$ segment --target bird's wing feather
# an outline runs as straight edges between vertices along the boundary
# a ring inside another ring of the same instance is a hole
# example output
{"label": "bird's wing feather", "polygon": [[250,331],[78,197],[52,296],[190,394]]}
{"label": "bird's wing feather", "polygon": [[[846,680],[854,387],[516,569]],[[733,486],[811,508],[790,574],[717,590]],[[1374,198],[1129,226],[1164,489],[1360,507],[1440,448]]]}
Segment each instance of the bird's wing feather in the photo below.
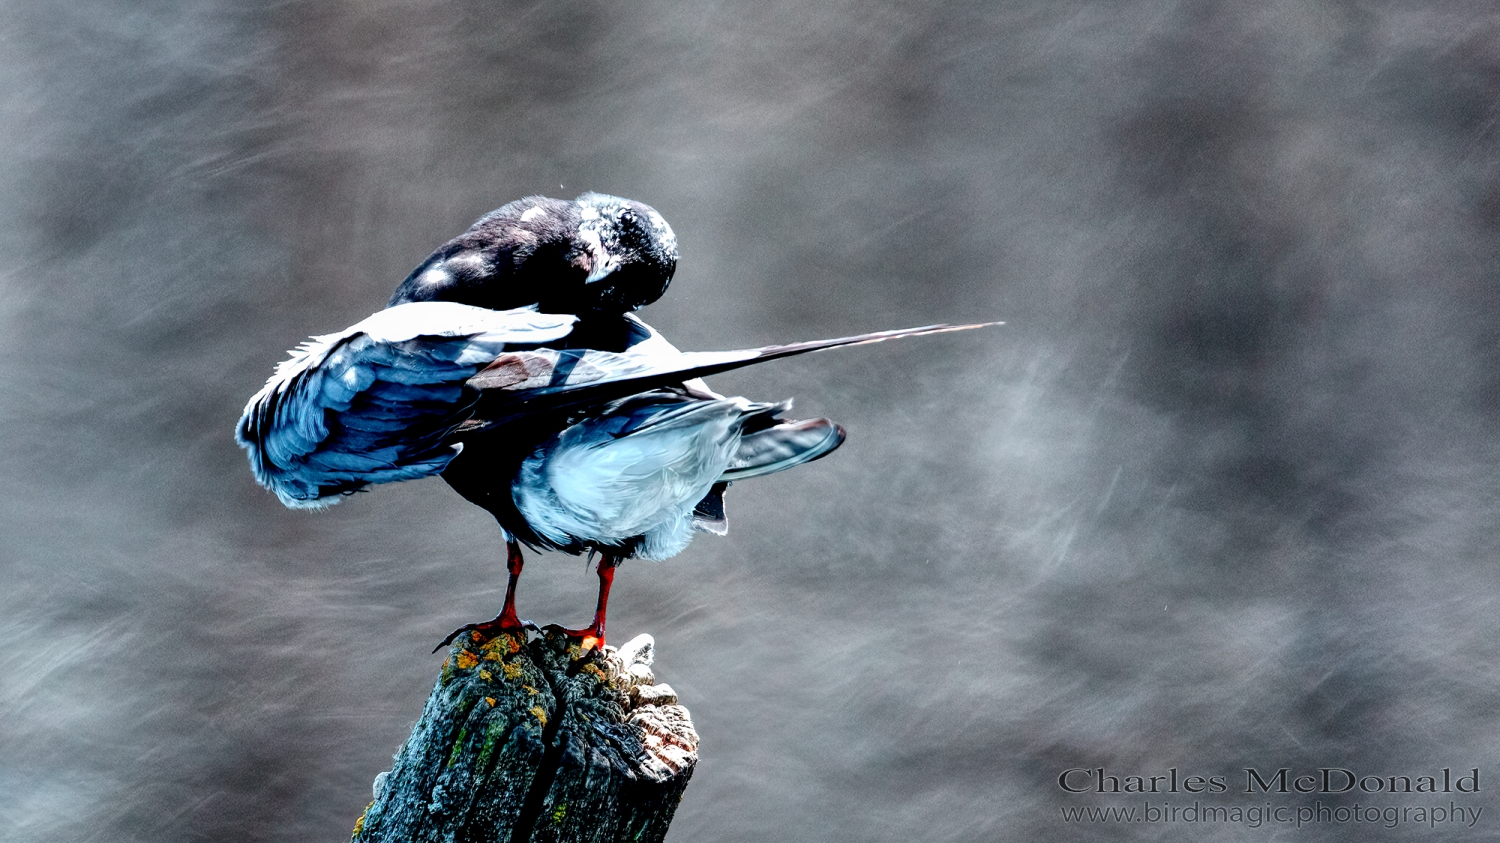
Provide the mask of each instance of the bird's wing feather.
{"label": "bird's wing feather", "polygon": [[784,357],[839,347],[868,344],[899,338],[973,329],[1002,323],[981,323],[965,325],[939,325],[864,334],[841,338],[724,352],[677,352],[668,344],[642,344],[620,353],[589,350],[563,350],[540,349],[503,354],[468,382],[484,394],[475,416],[489,423],[474,430],[497,426],[536,412],[597,404],[636,393]]}
{"label": "bird's wing feather", "polygon": [[433,475],[443,470],[456,452],[444,441],[453,428],[467,418],[476,396],[464,383],[509,347],[553,341],[568,335],[576,318],[570,315],[540,314],[531,309],[496,311],[447,302],[417,302],[386,309],[341,332],[313,338],[296,349],[246,407],[236,429],[236,440],[247,450],[255,478],[288,506],[302,508],[325,506],[338,500],[337,495],[373,484]]}

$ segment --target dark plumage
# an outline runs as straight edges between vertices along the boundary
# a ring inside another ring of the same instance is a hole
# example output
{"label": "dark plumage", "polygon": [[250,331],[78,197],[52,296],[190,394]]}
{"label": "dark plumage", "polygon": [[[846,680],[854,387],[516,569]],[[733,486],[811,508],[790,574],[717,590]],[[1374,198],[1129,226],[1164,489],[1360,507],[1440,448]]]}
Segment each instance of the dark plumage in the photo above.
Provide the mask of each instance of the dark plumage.
{"label": "dark plumage", "polygon": [[536,196],[514,201],[480,218],[468,231],[437,249],[402,282],[389,301],[389,306],[418,301],[451,301],[498,311],[534,305],[543,312],[595,316],[617,316],[653,302],[664,293],[674,273],[678,256],[675,235],[657,211],[639,202],[597,193],[586,193],[573,202]]}

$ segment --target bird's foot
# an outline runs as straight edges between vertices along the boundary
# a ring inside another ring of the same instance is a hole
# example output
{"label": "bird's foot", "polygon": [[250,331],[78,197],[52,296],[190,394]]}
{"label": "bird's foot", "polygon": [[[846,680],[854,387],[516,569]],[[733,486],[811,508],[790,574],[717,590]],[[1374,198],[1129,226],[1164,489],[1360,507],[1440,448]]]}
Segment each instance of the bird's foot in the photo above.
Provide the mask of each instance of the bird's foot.
{"label": "bird's foot", "polygon": [[491,639],[503,634],[511,634],[520,635],[524,639],[527,630],[541,631],[540,627],[531,621],[518,619],[513,615],[508,617],[503,614],[485,622],[467,624],[449,633],[431,652],[435,653],[449,645],[455,640],[466,633],[470,634],[476,641]]}
{"label": "bird's foot", "polygon": [[574,640],[577,651],[571,655],[577,659],[585,658],[592,651],[602,651],[605,645],[604,629],[596,625],[581,629],[571,629],[554,624],[550,624],[543,628],[544,633],[558,634]]}

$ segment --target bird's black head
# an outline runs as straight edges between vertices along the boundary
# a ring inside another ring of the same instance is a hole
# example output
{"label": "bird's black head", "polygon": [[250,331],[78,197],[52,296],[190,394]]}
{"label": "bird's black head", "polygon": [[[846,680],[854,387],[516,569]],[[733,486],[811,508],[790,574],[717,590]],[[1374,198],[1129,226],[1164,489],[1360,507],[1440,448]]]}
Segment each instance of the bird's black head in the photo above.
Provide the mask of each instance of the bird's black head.
{"label": "bird's black head", "polygon": [[623,313],[638,309],[657,300],[666,290],[675,271],[678,254],[675,234],[659,213],[643,203],[599,193],[587,193],[575,199],[582,213],[578,240],[592,256],[582,289],[574,292],[573,308],[566,312]]}
{"label": "bird's black head", "polygon": [[515,201],[481,218],[466,232],[438,249],[401,284],[389,302],[390,306],[417,301],[451,301],[499,310],[535,305],[545,312],[591,315],[618,315],[635,310],[660,298],[674,273],[677,257],[676,237],[661,215],[645,204],[603,194],[589,193],[572,202],[535,196]]}

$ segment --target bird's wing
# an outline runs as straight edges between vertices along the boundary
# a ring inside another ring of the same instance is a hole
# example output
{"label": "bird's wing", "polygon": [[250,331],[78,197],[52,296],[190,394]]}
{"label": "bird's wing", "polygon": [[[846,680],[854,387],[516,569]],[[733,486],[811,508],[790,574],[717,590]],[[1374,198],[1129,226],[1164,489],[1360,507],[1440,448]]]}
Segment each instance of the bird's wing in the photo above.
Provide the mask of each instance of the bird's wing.
{"label": "bird's wing", "polygon": [[457,452],[444,441],[449,432],[468,417],[476,396],[464,383],[512,346],[551,342],[568,334],[577,318],[570,315],[540,314],[531,309],[496,311],[447,302],[416,302],[385,309],[339,333],[314,338],[296,349],[247,405],[236,429],[236,441],[247,450],[255,478],[289,507],[314,508],[336,502],[339,495],[373,484],[433,475],[442,471]]}
{"label": "bird's wing", "polygon": [[972,329],[1004,323],[980,323],[964,325],[939,325],[864,334],[849,337],[725,352],[677,352],[667,343],[643,343],[619,353],[582,349],[541,349],[504,353],[469,380],[469,385],[484,394],[475,415],[474,433],[543,411],[561,410],[598,404],[640,392],[788,356],[842,347],[875,343],[891,339]]}
{"label": "bird's wing", "polygon": [[[627,323],[634,325],[644,338],[632,344],[628,350],[639,354],[663,355],[681,355],[680,351],[659,332],[634,314],[625,314],[624,318]],[[725,397],[711,389],[701,376],[685,379],[681,384],[692,397],[702,399],[721,399]]]}

